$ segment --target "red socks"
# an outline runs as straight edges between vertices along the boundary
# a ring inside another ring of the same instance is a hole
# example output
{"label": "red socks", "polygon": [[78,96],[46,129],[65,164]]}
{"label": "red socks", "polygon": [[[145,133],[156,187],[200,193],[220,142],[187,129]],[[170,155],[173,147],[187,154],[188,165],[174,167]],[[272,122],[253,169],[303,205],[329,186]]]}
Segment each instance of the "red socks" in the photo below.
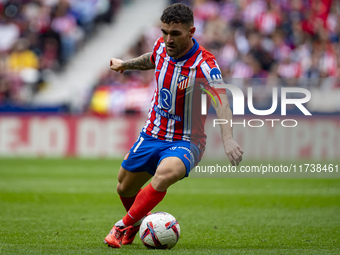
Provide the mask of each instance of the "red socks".
{"label": "red socks", "polygon": [[[123,223],[127,226],[135,224],[136,222],[140,220],[159,203],[164,197],[166,193],[166,191],[162,192],[156,191],[152,186],[150,182],[146,187],[141,190],[137,195],[134,202],[128,212],[123,218]],[[123,201],[124,207],[125,205]]]}
{"label": "red socks", "polygon": [[124,207],[125,207],[126,211],[128,212],[128,211],[134,202],[136,197],[138,194],[142,189],[140,189],[136,195],[132,197],[121,197],[120,195],[120,198]]}

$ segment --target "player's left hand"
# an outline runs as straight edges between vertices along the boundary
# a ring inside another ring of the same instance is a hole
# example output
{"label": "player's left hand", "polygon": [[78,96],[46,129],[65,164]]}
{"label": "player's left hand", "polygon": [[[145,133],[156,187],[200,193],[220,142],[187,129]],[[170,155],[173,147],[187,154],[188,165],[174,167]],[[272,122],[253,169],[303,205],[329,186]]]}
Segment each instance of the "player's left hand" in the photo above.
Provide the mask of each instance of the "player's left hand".
{"label": "player's left hand", "polygon": [[235,140],[231,138],[226,141],[224,145],[225,151],[230,161],[233,166],[238,165],[242,160],[242,156],[244,152],[243,150]]}
{"label": "player's left hand", "polygon": [[110,61],[110,66],[111,70],[113,70],[117,72],[123,73],[124,69],[122,65],[123,61],[124,60],[113,58],[111,58]]}

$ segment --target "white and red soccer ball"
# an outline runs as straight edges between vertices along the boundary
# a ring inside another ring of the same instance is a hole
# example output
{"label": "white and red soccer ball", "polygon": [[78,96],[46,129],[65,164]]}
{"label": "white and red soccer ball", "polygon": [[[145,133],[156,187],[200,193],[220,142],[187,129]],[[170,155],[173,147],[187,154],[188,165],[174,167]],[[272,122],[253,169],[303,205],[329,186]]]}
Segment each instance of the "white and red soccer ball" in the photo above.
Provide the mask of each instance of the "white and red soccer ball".
{"label": "white and red soccer ball", "polygon": [[155,212],[146,217],[143,221],[140,227],[140,238],[142,242],[145,246],[149,248],[164,249],[170,249],[176,245],[180,236],[180,227],[177,221],[171,214],[164,212]]}

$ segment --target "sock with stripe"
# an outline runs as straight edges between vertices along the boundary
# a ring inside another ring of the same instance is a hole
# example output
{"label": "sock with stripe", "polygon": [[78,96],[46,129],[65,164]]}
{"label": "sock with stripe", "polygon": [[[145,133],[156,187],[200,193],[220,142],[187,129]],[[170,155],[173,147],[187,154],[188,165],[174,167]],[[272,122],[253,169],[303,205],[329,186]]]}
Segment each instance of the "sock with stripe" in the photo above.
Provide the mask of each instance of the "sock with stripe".
{"label": "sock with stripe", "polygon": [[122,220],[125,226],[135,225],[134,224],[139,221],[150,211],[163,199],[166,193],[166,191],[162,192],[156,191],[152,186],[150,182],[149,184],[140,191],[137,195],[134,202],[128,212],[123,218]]}

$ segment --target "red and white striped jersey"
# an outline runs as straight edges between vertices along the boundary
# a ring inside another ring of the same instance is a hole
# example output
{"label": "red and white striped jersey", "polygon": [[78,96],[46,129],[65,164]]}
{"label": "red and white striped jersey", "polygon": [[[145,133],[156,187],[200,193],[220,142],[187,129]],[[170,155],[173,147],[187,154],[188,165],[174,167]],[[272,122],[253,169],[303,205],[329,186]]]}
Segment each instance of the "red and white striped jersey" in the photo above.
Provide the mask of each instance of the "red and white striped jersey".
{"label": "red and white striped jersey", "polygon": [[260,14],[255,21],[255,24],[258,29],[262,34],[266,34],[267,35],[272,34],[277,27],[278,27],[281,22],[281,18],[278,13],[266,12],[261,14]]}
{"label": "red and white striped jersey", "polygon": [[[204,132],[205,115],[201,115],[201,96],[202,90],[197,86],[198,82],[204,83],[208,82],[211,87],[223,83],[220,70],[214,56],[201,46],[193,39],[194,45],[190,51],[184,56],[176,60],[167,55],[165,45],[163,38],[159,38],[154,45],[151,61],[155,64],[155,76],[157,84],[151,103],[151,107],[148,113],[148,119],[143,128],[143,132],[156,138],[169,141],[180,140],[190,141],[197,145],[203,149],[205,142],[206,136]],[[225,89],[217,89],[218,92],[225,92]]]}
{"label": "red and white striped jersey", "polygon": [[301,67],[299,63],[292,62],[290,63],[281,63],[279,64],[277,72],[280,77],[285,78],[299,78],[301,75]]}

